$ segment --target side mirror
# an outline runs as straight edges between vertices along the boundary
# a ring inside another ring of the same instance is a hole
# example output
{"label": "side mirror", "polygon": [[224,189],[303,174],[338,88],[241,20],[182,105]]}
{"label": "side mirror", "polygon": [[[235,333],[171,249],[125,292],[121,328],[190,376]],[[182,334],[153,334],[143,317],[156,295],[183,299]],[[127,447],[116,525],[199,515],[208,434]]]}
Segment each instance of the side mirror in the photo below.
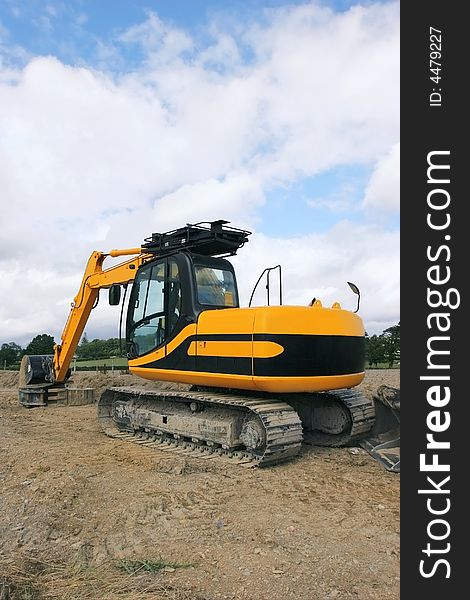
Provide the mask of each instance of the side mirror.
{"label": "side mirror", "polygon": [[360,291],[358,287],[353,283],[351,282],[347,282],[350,288],[353,292],[355,294],[358,296],[357,306],[355,311],[353,312],[357,313],[359,309],[360,301]]}
{"label": "side mirror", "polygon": [[109,289],[109,304],[113,306],[119,305],[121,296],[121,286],[117,284],[113,284]]}

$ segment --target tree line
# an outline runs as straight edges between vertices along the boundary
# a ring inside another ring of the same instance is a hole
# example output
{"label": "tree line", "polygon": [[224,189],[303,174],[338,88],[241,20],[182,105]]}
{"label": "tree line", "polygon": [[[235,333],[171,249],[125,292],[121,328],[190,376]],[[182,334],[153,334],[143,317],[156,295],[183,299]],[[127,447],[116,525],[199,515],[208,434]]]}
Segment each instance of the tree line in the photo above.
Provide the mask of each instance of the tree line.
{"label": "tree line", "polygon": [[[77,348],[76,355],[78,360],[89,360],[110,358],[120,356],[121,352],[119,338],[110,338],[105,340],[99,339],[88,340],[85,333],[80,344]],[[122,342],[122,352],[125,352],[125,339]]]}
{"label": "tree line", "polygon": [[[34,337],[28,345],[24,348],[14,342],[2,343],[0,350],[0,368],[15,365],[19,363],[24,355],[52,355],[55,342],[53,336],[44,333]],[[96,339],[88,341],[85,333],[77,349],[75,354],[78,360],[84,360],[105,359],[113,357],[120,356],[120,349],[119,338],[111,338],[106,340]],[[125,347],[125,342],[122,342],[123,348]]]}
{"label": "tree line", "polygon": [[34,337],[28,345],[24,349],[19,345],[14,342],[4,343],[1,345],[0,352],[0,367],[9,366],[19,363],[24,355],[46,354],[53,354],[54,339],[53,336],[44,333]]}
{"label": "tree line", "polygon": [[[365,336],[366,346],[366,356],[369,366],[373,367],[379,365],[387,364],[390,368],[400,361],[400,322],[398,324],[386,329],[379,335]],[[19,363],[23,355],[47,354],[53,354],[54,339],[51,335],[43,333],[34,337],[24,349],[14,342],[2,343],[0,350],[0,367],[15,365]],[[121,355],[119,338],[99,339],[88,340],[85,333],[75,353],[78,360],[84,360],[107,359]],[[122,345],[124,350],[125,342],[123,341]]]}
{"label": "tree line", "polygon": [[378,364],[386,364],[391,368],[400,361],[400,321],[397,325],[387,328],[379,335],[373,335],[369,337],[366,332],[366,357],[370,367],[377,367]]}

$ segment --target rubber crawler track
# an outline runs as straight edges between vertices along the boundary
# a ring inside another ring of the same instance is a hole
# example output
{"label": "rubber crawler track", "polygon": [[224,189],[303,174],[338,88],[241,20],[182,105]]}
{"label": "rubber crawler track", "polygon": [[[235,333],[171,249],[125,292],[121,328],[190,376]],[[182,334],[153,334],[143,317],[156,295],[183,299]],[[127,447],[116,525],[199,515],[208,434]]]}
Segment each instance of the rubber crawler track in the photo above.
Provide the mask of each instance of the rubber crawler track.
{"label": "rubber crawler track", "polygon": [[[299,453],[302,441],[302,424],[296,411],[286,403],[278,400],[258,399],[234,395],[191,391],[141,390],[134,388],[118,387],[120,388],[110,388],[103,393],[98,404],[98,416],[102,429],[108,436],[124,439],[155,448],[173,450],[178,452],[195,456],[220,455],[237,459],[239,463],[254,467],[271,465],[291,459]],[[262,452],[245,449],[232,451],[208,445],[203,442],[194,442],[187,438],[181,437],[177,438],[169,434],[158,435],[152,432],[120,430],[113,419],[113,400],[117,398],[121,400],[127,395],[129,400],[145,398],[178,402],[197,402],[208,405],[217,405],[253,413],[258,416],[265,429],[266,445]]]}

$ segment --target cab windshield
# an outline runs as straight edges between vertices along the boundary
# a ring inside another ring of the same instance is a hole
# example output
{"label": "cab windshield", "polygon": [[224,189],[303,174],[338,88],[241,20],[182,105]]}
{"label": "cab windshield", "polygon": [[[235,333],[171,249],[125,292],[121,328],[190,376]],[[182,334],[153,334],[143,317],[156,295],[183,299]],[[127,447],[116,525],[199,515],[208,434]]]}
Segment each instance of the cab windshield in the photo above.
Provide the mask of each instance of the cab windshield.
{"label": "cab windshield", "polygon": [[217,306],[222,307],[234,307],[238,306],[238,301],[233,274],[231,271],[222,269],[196,265],[195,270],[198,302],[203,305]]}

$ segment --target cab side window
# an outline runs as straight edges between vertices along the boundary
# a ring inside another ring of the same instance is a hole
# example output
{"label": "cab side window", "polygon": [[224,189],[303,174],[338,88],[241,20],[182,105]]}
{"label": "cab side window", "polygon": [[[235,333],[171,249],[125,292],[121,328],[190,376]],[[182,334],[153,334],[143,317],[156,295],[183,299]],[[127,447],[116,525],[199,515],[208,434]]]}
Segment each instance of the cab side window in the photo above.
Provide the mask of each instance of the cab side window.
{"label": "cab side window", "polygon": [[237,303],[235,284],[232,272],[228,270],[196,265],[195,270],[198,300],[200,304],[223,307],[235,307]]}
{"label": "cab side window", "polygon": [[168,270],[169,274],[168,279],[168,335],[171,335],[176,325],[181,314],[181,303],[182,299],[181,294],[181,286],[178,266],[176,261],[170,259],[168,263]]}
{"label": "cab side window", "polygon": [[174,259],[165,259],[140,268],[136,278],[130,302],[128,320],[130,349],[129,354],[133,357],[142,355],[164,344],[174,330],[181,313],[182,294],[178,266]]}
{"label": "cab side window", "polygon": [[136,292],[132,294],[130,310],[133,311],[130,320],[129,340],[133,349],[132,354],[139,356],[164,343],[166,335],[164,292],[165,286],[165,276],[166,260],[142,268],[138,275],[135,285]]}

